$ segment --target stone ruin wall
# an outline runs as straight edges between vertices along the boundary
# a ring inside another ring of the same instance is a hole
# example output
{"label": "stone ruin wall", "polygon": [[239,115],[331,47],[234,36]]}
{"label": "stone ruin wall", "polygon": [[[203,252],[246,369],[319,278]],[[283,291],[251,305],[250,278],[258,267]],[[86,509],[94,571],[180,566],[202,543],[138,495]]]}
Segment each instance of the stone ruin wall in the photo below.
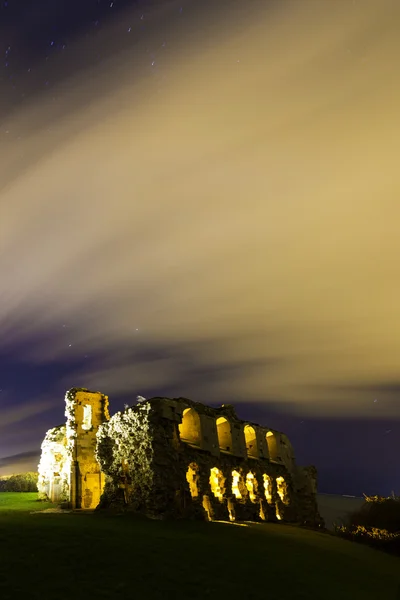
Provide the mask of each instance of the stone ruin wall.
{"label": "stone ruin wall", "polygon": [[48,431],[42,445],[42,452],[38,469],[39,473],[38,489],[40,498],[67,505],[72,508],[80,508],[89,509],[97,507],[104,487],[105,479],[95,455],[97,440],[96,436],[99,426],[109,418],[108,407],[108,397],[98,392],[91,392],[83,388],[73,388],[66,393],[65,404],[66,425],[57,427]]}
{"label": "stone ruin wall", "polygon": [[104,487],[105,479],[95,455],[97,442],[96,434],[100,425],[109,418],[108,407],[108,397],[98,392],[89,392],[88,390],[75,388],[66,393],[66,409],[65,413],[67,418],[66,429],[67,445],[71,458],[71,486],[70,503],[73,508],[80,508],[89,509],[97,507]]}
{"label": "stone ruin wall", "polygon": [[38,483],[39,499],[54,502],[69,501],[70,471],[71,465],[67,451],[66,442],[66,426],[62,425],[51,429],[47,432],[41,447],[41,455],[40,462],[38,466]]}
{"label": "stone ruin wall", "polygon": [[224,520],[258,520],[298,522],[312,526],[322,525],[316,502],[316,471],[314,467],[302,468],[297,467],[290,442],[284,434],[239,420],[230,406],[215,409],[184,399],[156,398],[117,414],[100,427],[98,434],[97,457],[107,478],[100,506],[127,505],[133,509],[158,518],[192,518]]}
{"label": "stone ruin wall", "polygon": [[228,520],[261,520],[295,522],[316,526],[322,525],[316,501],[316,471],[314,467],[297,467],[292,447],[285,434],[239,420],[230,405],[216,409],[184,399],[153,398],[109,417],[107,396],[81,388],[74,388],[65,394],[67,424],[48,431],[42,445],[38,484],[40,497],[74,508],[92,509],[97,507],[122,506],[159,518],[190,518]]}

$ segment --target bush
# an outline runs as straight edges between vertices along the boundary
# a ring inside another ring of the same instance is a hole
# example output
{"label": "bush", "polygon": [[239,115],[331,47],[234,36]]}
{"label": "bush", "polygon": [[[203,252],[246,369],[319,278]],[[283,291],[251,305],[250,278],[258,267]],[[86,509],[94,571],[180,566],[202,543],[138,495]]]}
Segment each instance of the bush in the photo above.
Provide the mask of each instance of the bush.
{"label": "bush", "polygon": [[15,475],[0,480],[0,492],[37,492],[38,473],[33,472],[26,473]]}
{"label": "bush", "polygon": [[377,496],[371,497],[365,496],[365,502],[362,507],[349,516],[346,524],[336,528],[336,533],[342,537],[366,544],[385,551],[395,554],[400,555],[400,498],[395,496],[387,498]]}
{"label": "bush", "polygon": [[366,501],[360,509],[354,513],[350,515],[348,523],[349,527],[362,526],[368,528],[372,527],[385,530],[391,533],[395,533],[400,531],[400,499],[395,497],[384,498],[377,496],[373,497],[366,497]]}

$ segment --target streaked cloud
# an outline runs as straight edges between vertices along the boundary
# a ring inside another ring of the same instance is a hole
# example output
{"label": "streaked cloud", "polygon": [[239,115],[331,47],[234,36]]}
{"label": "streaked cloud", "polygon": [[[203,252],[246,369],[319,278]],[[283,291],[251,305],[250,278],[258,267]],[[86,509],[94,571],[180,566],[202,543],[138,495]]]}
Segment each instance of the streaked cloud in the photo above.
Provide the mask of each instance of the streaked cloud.
{"label": "streaked cloud", "polygon": [[[394,1],[251,3],[244,25],[233,11],[241,5],[234,0],[223,35],[204,10],[200,28],[197,8],[187,3],[187,29],[176,27],[172,3],[160,22],[156,17],[148,38],[97,69],[59,83],[57,110],[48,95],[34,96],[30,105],[10,118],[8,140],[0,143],[3,157],[0,198],[0,324],[4,348],[28,339],[20,358],[31,364],[80,360],[65,388],[80,382],[109,393],[146,393],[146,389],[167,388],[196,399],[236,397],[248,401],[275,398],[285,406],[322,414],[373,414],[371,390],[397,380],[400,343],[398,256],[400,252],[399,220],[400,86],[398,71],[400,8]],[[43,408],[27,399],[27,405],[8,413],[9,425]],[[386,415],[400,413],[392,392],[382,392],[387,399],[380,410]],[[158,50],[154,69],[146,51],[150,40]],[[171,49],[163,54],[161,42],[169,31]],[[115,23],[110,30],[109,44],[120,31]],[[96,366],[89,358],[96,353],[103,357]]]}
{"label": "streaked cloud", "polygon": [[8,406],[3,402],[4,398],[1,398],[2,401],[1,410],[0,433],[3,429],[5,430],[11,426],[14,426],[23,422],[30,418],[44,413],[54,408],[54,398],[27,398],[25,402],[12,404]]}
{"label": "streaked cloud", "polygon": [[31,451],[1,458],[0,459],[0,464],[1,476],[5,476],[19,473],[29,471],[36,471],[39,460],[39,452],[35,451]]}

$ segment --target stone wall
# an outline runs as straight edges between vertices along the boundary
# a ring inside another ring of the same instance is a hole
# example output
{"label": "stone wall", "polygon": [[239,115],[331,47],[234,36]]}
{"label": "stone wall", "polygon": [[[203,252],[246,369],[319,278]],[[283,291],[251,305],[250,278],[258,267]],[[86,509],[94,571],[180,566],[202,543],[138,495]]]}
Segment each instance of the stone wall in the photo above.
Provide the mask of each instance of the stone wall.
{"label": "stone wall", "polygon": [[66,429],[65,424],[51,429],[47,432],[45,437],[41,446],[41,455],[40,462],[38,466],[38,485],[39,499],[54,502],[61,502],[69,500],[70,488],[70,462],[67,450]]}
{"label": "stone wall", "polygon": [[97,442],[96,434],[99,426],[109,418],[108,407],[108,397],[98,392],[91,392],[83,388],[73,388],[67,392],[65,400],[66,404],[66,409],[65,413],[67,418],[66,428],[67,450],[71,461],[70,474],[70,494],[69,503],[72,508],[92,509],[97,507],[104,487],[105,479],[95,455]]}
{"label": "stone wall", "polygon": [[260,520],[296,522],[313,526],[321,526],[316,499],[316,471],[314,467],[300,467],[296,465],[293,449],[287,436],[277,431],[238,419],[232,406],[224,405],[217,409],[185,399],[152,398],[109,417],[107,396],[81,388],[72,388],[65,396],[67,424],[48,431],[42,446],[38,485],[41,497],[76,508],[91,509],[98,507],[122,506],[155,518],[191,518],[225,520]]}
{"label": "stone wall", "polygon": [[193,518],[227,520],[260,520],[298,522],[314,525],[321,524],[313,488],[315,482],[315,468],[299,470],[295,463],[293,450],[287,437],[279,432],[239,420],[232,407],[226,405],[216,409],[185,399],[154,398],[117,414],[101,426],[98,431],[97,458],[107,479],[100,506],[125,505],[155,518]]}
{"label": "stone wall", "polygon": [[294,474],[294,485],[298,508],[298,519],[300,523],[314,527],[324,527],[324,522],[319,512],[317,497],[317,471],[314,466],[302,467],[296,466]]}

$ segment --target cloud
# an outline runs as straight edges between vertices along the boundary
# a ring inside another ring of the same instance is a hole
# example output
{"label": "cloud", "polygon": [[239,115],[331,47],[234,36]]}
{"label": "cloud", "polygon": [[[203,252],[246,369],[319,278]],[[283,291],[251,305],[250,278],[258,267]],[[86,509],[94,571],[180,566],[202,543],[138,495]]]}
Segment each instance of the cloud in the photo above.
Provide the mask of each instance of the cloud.
{"label": "cloud", "polygon": [[[29,107],[12,115],[5,162],[1,176],[0,265],[2,276],[0,322],[3,346],[30,339],[20,356],[34,364],[82,359],[76,378],[120,391],[176,387],[175,395],[261,400],[268,398],[320,413],[370,414],[370,398],[362,387],[397,379],[400,345],[398,256],[400,251],[398,154],[400,89],[394,58],[399,49],[397,2],[361,3],[288,3],[277,6],[254,2],[244,25],[232,15],[222,34],[204,11],[200,27],[196,10],[188,3],[186,29],[178,27],[172,5],[146,38],[102,67],[55,89],[58,110],[52,109],[50,96],[33,96]],[[85,355],[103,355],[100,365],[85,364]],[[387,403],[385,412],[399,414],[395,403]],[[167,31],[169,35],[168,53],[161,47]],[[148,46],[156,57],[152,66]],[[157,359],[147,358],[149,347]]]}
{"label": "cloud", "polygon": [[0,458],[0,470],[2,476],[15,474],[17,473],[31,471],[36,471],[40,456],[40,453],[37,451],[31,451],[29,452],[25,452],[10,456]]}
{"label": "cloud", "polygon": [[10,425],[14,426],[23,422],[37,415],[41,415],[46,412],[54,408],[54,398],[37,398],[33,401],[30,399],[21,404],[6,406],[2,403],[1,412],[0,431],[7,429]]}
{"label": "cloud", "polygon": [[[115,395],[129,395],[133,401],[136,392],[148,396],[155,394],[189,395],[194,399],[202,399],[206,402],[216,401],[218,387],[224,382],[233,382],[242,380],[246,377],[258,376],[260,371],[264,373],[283,366],[278,360],[247,356],[241,356],[240,359],[221,355],[217,357],[213,355],[220,341],[213,340],[211,347],[204,343],[177,345],[160,345],[144,348],[137,354],[131,350],[125,353],[117,352],[114,357],[100,356],[92,362],[97,366],[94,370],[84,367],[68,373],[64,380],[66,386],[73,380],[79,385],[95,389],[107,390],[111,397]],[[232,397],[233,390],[228,394]]]}

